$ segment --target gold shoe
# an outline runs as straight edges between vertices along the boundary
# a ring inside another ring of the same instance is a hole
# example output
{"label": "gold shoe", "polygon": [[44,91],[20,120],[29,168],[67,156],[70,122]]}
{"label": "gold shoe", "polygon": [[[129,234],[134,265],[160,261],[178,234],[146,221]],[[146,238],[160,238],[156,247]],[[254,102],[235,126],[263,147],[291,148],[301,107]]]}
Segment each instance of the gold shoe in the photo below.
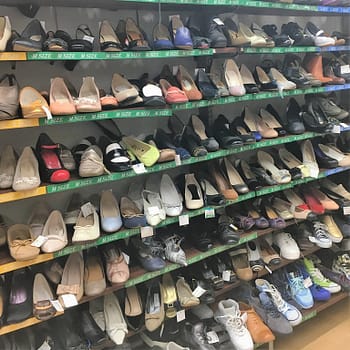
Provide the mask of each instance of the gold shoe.
{"label": "gold shoe", "polygon": [[177,300],[177,295],[175,285],[173,280],[170,274],[168,273],[164,275],[163,274],[162,283],[163,290],[164,296],[164,300],[165,316],[168,318],[172,318],[176,317],[177,310],[175,304]]}

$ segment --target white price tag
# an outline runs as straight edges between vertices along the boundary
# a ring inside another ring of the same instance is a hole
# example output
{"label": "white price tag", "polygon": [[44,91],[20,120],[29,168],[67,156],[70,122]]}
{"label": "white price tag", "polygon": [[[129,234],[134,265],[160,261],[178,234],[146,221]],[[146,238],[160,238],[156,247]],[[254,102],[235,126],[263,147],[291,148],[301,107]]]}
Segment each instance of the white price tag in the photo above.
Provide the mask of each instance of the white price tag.
{"label": "white price tag", "polygon": [[307,288],[311,287],[313,283],[310,277],[310,276],[306,278],[303,283],[305,288]]}
{"label": "white price tag", "polygon": [[219,338],[216,332],[214,331],[209,331],[208,333],[207,331],[206,337],[209,344],[212,344],[219,343]]}
{"label": "white price tag", "polygon": [[180,155],[176,154],[175,157],[175,162],[176,166],[180,166],[182,164]]}
{"label": "white price tag", "polygon": [[153,236],[154,232],[153,234],[153,227],[151,226],[144,226],[146,227],[141,227],[141,238],[144,238]]}
{"label": "white price tag", "polygon": [[51,350],[51,347],[45,339],[44,343],[36,350]]}
{"label": "white price tag", "polygon": [[48,237],[47,237],[40,235],[31,243],[31,247],[32,246],[39,248],[48,240]]}
{"label": "white price tag", "polygon": [[83,38],[83,40],[85,40],[91,43],[95,42],[94,41],[94,37],[88,35],[84,35]]}
{"label": "white price tag", "polygon": [[150,215],[157,215],[161,212],[160,211],[158,206],[150,206],[152,207],[148,207],[148,209],[147,209]]}
{"label": "white price tag", "polygon": [[178,311],[176,315],[177,320],[177,324],[178,323],[186,319],[186,317],[185,310],[181,310],[179,311]]}
{"label": "white price tag", "polygon": [[127,265],[129,265],[130,260],[130,256],[124,252],[122,252],[122,254]]}
{"label": "white price tag", "polygon": [[334,125],[332,131],[332,133],[336,133],[337,134],[341,133],[341,126],[339,125]]}
{"label": "white price tag", "polygon": [[92,204],[90,203],[92,202],[89,202],[85,203],[85,204],[81,206],[81,210],[83,215],[85,218],[94,213],[94,208]]}
{"label": "white price tag", "polygon": [[58,312],[63,312],[64,310],[60,302],[58,301],[60,300],[52,300],[50,301],[52,305],[56,310]]}
{"label": "white price tag", "polygon": [[343,214],[346,215],[350,215],[350,207],[343,207]]}
{"label": "white price tag", "polygon": [[350,65],[342,65],[340,68],[341,74],[349,74],[350,72]]}
{"label": "white price tag", "polygon": [[214,218],[215,216],[215,209],[213,208],[206,208],[205,211],[205,219]]}
{"label": "white price tag", "polygon": [[143,163],[139,163],[132,166],[132,167],[135,173],[138,174],[142,174],[147,172]]}
{"label": "white price tag", "polygon": [[75,295],[71,294],[62,294],[61,297],[63,301],[64,307],[67,308],[72,307],[78,305],[78,302]]}
{"label": "white price tag", "polygon": [[222,277],[223,281],[228,282],[230,282],[231,272],[230,270],[226,270],[222,272]]}
{"label": "white price tag", "polygon": [[182,215],[180,215],[179,218],[179,226],[184,226],[189,224],[189,216],[186,214]]}
{"label": "white price tag", "polygon": [[197,297],[198,298],[199,298],[207,291],[200,286],[197,286],[195,290],[192,292],[193,296]]}
{"label": "white price tag", "polygon": [[213,19],[214,22],[219,25],[224,25],[224,22],[219,18],[217,17]]}

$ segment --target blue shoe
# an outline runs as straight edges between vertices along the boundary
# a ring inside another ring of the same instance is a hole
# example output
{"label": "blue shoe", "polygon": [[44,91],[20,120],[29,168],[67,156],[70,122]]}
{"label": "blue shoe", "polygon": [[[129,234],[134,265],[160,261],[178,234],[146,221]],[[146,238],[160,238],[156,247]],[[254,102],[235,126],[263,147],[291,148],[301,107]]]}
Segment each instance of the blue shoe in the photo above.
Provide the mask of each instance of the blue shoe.
{"label": "blue shoe", "polygon": [[156,24],[153,29],[153,46],[155,50],[169,50],[174,49],[174,46],[169,32],[167,27],[162,24]]}
{"label": "blue shoe", "polygon": [[293,299],[304,309],[308,309],[313,307],[314,303],[314,301],[310,290],[304,286],[304,281],[303,277],[298,271],[290,270],[291,271],[286,271],[286,275],[289,286]]}

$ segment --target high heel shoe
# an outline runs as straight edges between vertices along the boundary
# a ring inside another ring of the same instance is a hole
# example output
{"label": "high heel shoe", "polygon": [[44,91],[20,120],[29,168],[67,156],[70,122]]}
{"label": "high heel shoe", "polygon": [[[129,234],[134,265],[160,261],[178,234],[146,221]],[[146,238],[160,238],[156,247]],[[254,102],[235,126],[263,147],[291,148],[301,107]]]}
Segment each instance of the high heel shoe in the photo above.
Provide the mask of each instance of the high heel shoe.
{"label": "high heel shoe", "polygon": [[241,117],[236,117],[230,124],[230,130],[233,134],[233,135],[237,136],[242,140],[244,144],[249,144],[257,142],[253,134],[248,131],[244,125],[243,121]]}
{"label": "high heel shoe", "polygon": [[192,78],[185,68],[181,65],[179,65],[176,77],[181,88],[185,93],[189,101],[201,100],[202,98],[202,94],[201,94]]}
{"label": "high heel shoe", "polygon": [[278,90],[278,86],[274,80],[273,82],[270,78],[262,68],[258,66],[256,66],[253,74],[256,82],[257,82],[260,88],[260,90],[267,91],[273,91]]}
{"label": "high heel shoe", "polygon": [[59,157],[59,146],[52,141],[47,134],[43,133],[39,136],[36,146],[36,151],[38,155],[39,165],[41,177],[43,181],[53,183],[59,183],[68,181],[70,179],[70,175],[69,171],[64,168]]}
{"label": "high heel shoe", "polygon": [[213,132],[214,136],[219,143],[221,148],[228,149],[230,149],[238,146],[242,146],[243,144],[241,137],[237,136],[233,134],[228,126],[229,125],[229,121],[227,119],[224,115],[220,114],[216,119],[214,122],[213,127]]}
{"label": "high heel shoe", "polygon": [[224,158],[223,163],[223,167],[224,169],[230,184],[239,194],[243,194],[249,192],[249,188],[248,187],[244,182],[239,173],[235,168],[228,158]]}
{"label": "high heel shoe", "polygon": [[259,89],[256,83],[252,74],[246,65],[242,64],[240,68],[240,72],[243,84],[245,89],[247,93],[258,93],[259,91]]}
{"label": "high heel shoe", "polygon": [[259,112],[259,114],[260,116],[267,125],[269,127],[277,131],[279,136],[283,136],[286,135],[286,131],[282,126],[278,120],[270,113],[266,110],[262,108],[261,108]]}
{"label": "high heel shoe", "polygon": [[255,175],[246,161],[242,159],[237,159],[234,163],[236,168],[239,172],[245,183],[248,185],[249,189],[253,190],[253,191],[258,189],[262,187],[262,186],[258,181]]}
{"label": "high heel shoe", "polygon": [[191,125],[194,132],[200,139],[202,145],[210,152],[217,151],[219,148],[219,144],[214,137],[209,137],[207,136],[205,124],[203,122],[198,116],[194,115],[192,115],[190,119],[190,125]]}
{"label": "high heel shoe", "polygon": [[227,59],[224,63],[224,74],[226,83],[229,89],[230,94],[233,96],[242,96],[246,93],[240,73],[237,65],[235,61],[231,59]]}

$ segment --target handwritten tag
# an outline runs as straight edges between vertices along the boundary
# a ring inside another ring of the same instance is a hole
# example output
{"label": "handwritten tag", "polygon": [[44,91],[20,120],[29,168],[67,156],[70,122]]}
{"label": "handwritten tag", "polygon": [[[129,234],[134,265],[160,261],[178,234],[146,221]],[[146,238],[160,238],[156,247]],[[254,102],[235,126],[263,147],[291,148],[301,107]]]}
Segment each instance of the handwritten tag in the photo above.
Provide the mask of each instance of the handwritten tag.
{"label": "handwritten tag", "polygon": [[146,227],[141,227],[141,238],[144,238],[153,236],[154,232],[153,231],[153,227],[151,226],[144,226]]}
{"label": "handwritten tag", "polygon": [[31,243],[31,247],[32,246],[39,248],[48,240],[48,238],[44,236],[40,235]]}
{"label": "handwritten tag", "polygon": [[64,310],[60,302],[58,301],[60,300],[52,300],[50,301],[52,305],[56,310],[58,312],[63,312]]}
{"label": "handwritten tag", "polygon": [[180,215],[179,218],[179,226],[184,226],[189,225],[189,216],[186,214],[182,215]]}
{"label": "handwritten tag", "polygon": [[65,309],[66,308],[69,308],[78,305],[78,302],[75,295],[71,294],[62,294],[61,297],[63,301]]}

